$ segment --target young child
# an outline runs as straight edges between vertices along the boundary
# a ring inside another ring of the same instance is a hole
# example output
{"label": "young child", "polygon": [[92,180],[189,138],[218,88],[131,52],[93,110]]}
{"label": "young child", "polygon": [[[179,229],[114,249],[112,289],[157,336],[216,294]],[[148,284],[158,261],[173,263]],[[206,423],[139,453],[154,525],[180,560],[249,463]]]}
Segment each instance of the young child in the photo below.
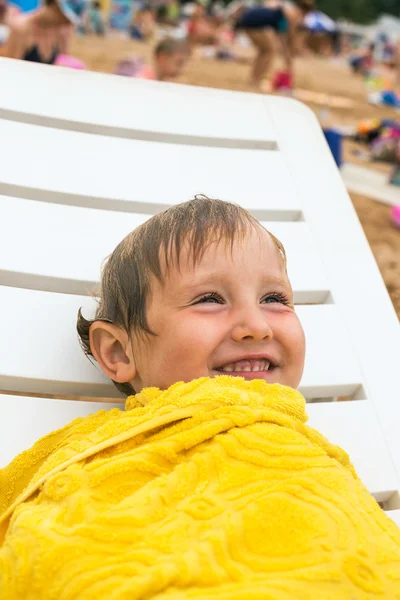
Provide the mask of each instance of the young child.
{"label": "young child", "polygon": [[153,65],[154,73],[154,79],[161,81],[172,81],[178,78],[181,74],[187,62],[188,56],[188,49],[186,41],[172,38],[165,38],[159,42],[154,51],[154,61]]}
{"label": "young child", "polygon": [[77,327],[84,351],[93,358],[127,398],[125,411],[103,411],[79,420],[44,438],[0,473],[0,599],[11,600],[183,599],[284,599],[398,599],[400,587],[400,533],[361,484],[345,453],[306,425],[305,401],[296,390],[303,371],[305,348],[304,333],[295,311],[283,246],[244,209],[221,201],[200,197],[160,213],[128,235],[109,257],[102,274],[100,300],[94,321],[79,315]]}
{"label": "young child", "polygon": [[146,64],[138,57],[134,57],[120,62],[117,67],[116,74],[150,80],[167,81],[172,81],[180,76],[187,61],[188,55],[188,49],[185,41],[179,40],[172,38],[165,38],[155,47],[153,66]]}

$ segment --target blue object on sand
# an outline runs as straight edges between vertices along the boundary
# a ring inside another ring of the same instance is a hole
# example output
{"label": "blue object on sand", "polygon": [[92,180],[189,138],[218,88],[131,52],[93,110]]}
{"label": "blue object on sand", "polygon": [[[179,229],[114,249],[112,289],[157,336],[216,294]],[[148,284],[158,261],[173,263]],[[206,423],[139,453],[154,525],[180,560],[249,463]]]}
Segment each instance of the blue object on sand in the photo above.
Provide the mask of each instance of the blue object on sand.
{"label": "blue object on sand", "polygon": [[400,108],[400,97],[394,91],[390,90],[386,90],[381,93],[381,98],[384,105]]}
{"label": "blue object on sand", "polygon": [[338,167],[340,168],[342,164],[342,134],[338,131],[334,129],[324,129],[323,131],[326,139],[335,161]]}

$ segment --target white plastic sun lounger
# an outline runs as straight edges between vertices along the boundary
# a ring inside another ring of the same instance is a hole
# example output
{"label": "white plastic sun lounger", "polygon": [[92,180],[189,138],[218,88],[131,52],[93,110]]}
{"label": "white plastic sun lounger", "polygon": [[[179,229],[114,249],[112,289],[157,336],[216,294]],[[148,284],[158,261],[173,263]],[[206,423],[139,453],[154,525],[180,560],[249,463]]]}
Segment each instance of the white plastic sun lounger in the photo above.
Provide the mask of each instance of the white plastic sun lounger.
{"label": "white plastic sun lounger", "polygon": [[248,209],[284,242],[287,249],[289,274],[293,284],[298,311],[308,338],[307,360],[301,390],[309,401],[310,423],[349,452],[363,481],[390,516],[400,523],[400,396],[399,392],[400,330],[398,321],[367,242],[320,129],[312,113],[300,103],[287,99],[141,81],[2,59],[0,63],[0,301],[1,318],[0,359],[1,418],[0,425],[0,467],[42,435],[76,418],[104,408],[104,404],[30,397],[29,393],[117,398],[118,392],[82,354],[75,331],[76,313],[80,306],[88,316],[95,307],[90,295],[99,279],[101,262],[125,234],[156,211],[201,193],[239,203]]}

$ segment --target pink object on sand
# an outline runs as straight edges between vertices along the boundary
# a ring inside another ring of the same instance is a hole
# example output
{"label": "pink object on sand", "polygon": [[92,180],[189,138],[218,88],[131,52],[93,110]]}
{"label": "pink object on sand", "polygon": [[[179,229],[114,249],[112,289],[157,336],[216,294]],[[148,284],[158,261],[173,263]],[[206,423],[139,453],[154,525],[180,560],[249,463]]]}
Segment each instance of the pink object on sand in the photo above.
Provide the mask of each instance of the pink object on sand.
{"label": "pink object on sand", "polygon": [[85,69],[85,66],[83,62],[71,56],[67,55],[59,54],[56,60],[54,65],[59,66],[66,67],[81,70]]}
{"label": "pink object on sand", "polygon": [[391,215],[394,225],[400,228],[400,205],[397,205],[392,208]]}

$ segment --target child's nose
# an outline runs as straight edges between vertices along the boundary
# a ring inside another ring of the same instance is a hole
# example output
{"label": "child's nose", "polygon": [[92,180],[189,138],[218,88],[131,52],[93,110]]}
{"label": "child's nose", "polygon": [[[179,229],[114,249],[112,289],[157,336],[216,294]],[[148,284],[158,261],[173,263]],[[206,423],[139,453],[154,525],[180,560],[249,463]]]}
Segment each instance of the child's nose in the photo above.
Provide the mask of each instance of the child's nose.
{"label": "child's nose", "polygon": [[242,341],[246,340],[251,341],[261,341],[267,339],[272,339],[273,335],[272,329],[265,314],[258,310],[253,308],[241,312],[236,324],[234,326],[232,330],[232,339],[235,341]]}

